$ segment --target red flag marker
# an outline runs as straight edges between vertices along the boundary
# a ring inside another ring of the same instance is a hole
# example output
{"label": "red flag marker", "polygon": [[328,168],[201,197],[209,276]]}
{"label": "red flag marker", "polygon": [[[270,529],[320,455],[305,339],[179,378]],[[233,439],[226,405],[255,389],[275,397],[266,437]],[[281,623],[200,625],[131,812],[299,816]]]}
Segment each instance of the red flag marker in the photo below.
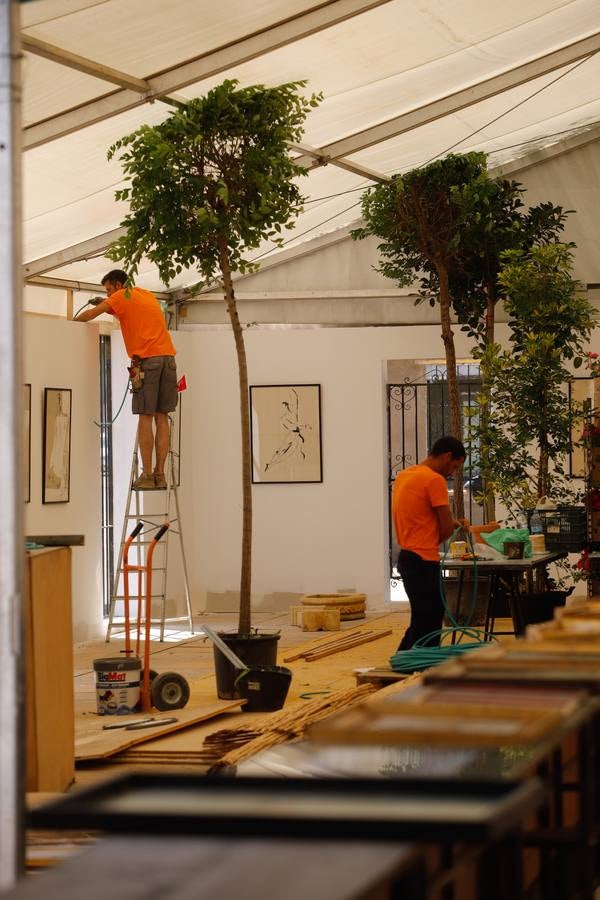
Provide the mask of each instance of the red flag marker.
{"label": "red flag marker", "polygon": [[177,388],[178,392],[181,392],[187,389],[187,385],[185,373],[179,380],[177,384]]}

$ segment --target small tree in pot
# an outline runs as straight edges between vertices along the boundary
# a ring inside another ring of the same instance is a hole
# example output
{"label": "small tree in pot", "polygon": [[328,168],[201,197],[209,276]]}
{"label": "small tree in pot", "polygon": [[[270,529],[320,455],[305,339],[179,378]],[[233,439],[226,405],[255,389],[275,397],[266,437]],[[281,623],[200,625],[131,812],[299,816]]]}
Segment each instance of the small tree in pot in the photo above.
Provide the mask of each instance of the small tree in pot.
{"label": "small tree in pot", "polygon": [[[381,184],[367,190],[362,199],[362,212],[365,225],[351,234],[359,240],[373,234],[382,240],[378,246],[382,259],[378,270],[401,286],[411,285],[424,272],[426,282],[430,279],[435,283],[436,291],[431,293],[432,302],[439,301],[441,330],[446,360],[451,432],[458,440],[463,438],[463,425],[456,367],[456,354],[451,319],[452,300],[450,290],[451,278],[461,264],[463,245],[468,229],[470,210],[466,209],[462,196],[480,180],[488,179],[485,154],[475,152],[462,155],[451,155],[402,175],[395,175],[389,183]],[[454,475],[454,492],[457,516],[462,517],[465,511],[462,487],[462,469]]]}
{"label": "small tree in pot", "polygon": [[491,434],[482,434],[490,449],[493,487],[509,510],[532,508],[541,497],[551,495],[556,499],[574,499],[575,495],[565,466],[573,446],[573,429],[583,411],[566,395],[565,386],[570,377],[569,362],[579,368],[584,358],[584,350],[594,325],[594,310],[572,275],[572,256],[570,247],[563,243],[553,243],[524,249],[508,251],[502,255],[503,266],[499,274],[499,282],[506,294],[505,307],[509,315],[511,349],[503,352],[496,343],[489,347],[491,406]]}
{"label": "small tree in pot", "polygon": [[252,271],[254,267],[243,255],[268,239],[281,242],[280,233],[301,210],[303,199],[295,177],[307,173],[293,162],[287,145],[300,142],[307,113],[320,101],[320,96],[303,97],[300,92],[304,82],[290,83],[271,88],[260,86],[239,88],[236,81],[225,81],[206,95],[178,108],[162,123],[153,127],[145,126],[116,142],[109,151],[109,159],[118,154],[129,185],[115,194],[131,206],[122,224],[128,229],[109,251],[110,258],[123,262],[132,278],[144,256],[155,263],[164,282],[168,284],[186,268],[199,273],[203,285],[221,279],[235,341],[239,374],[241,422],[243,506],[241,574],[238,635],[251,634],[251,572],[252,516],[250,426],[247,365],[242,326],[239,321],[231,273]]}

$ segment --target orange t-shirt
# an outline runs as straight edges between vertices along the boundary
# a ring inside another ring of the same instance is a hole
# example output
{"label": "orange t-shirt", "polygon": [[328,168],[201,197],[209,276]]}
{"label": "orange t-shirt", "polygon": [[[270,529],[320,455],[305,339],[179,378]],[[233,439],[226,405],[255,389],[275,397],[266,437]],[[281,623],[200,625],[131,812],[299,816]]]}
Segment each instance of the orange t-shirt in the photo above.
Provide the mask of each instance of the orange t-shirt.
{"label": "orange t-shirt", "polygon": [[149,291],[136,287],[127,289],[121,289],[113,293],[107,300],[110,310],[119,320],[127,353],[130,357],[137,356],[142,359],[154,356],[173,356],[177,353],[165,324],[164,318],[158,299]]}
{"label": "orange t-shirt", "polygon": [[392,514],[398,543],[402,549],[416,553],[425,560],[439,561],[439,547],[440,541],[437,517],[434,508],[448,505],[448,491],[445,479],[426,465],[418,464],[400,472],[395,481],[392,494]]}

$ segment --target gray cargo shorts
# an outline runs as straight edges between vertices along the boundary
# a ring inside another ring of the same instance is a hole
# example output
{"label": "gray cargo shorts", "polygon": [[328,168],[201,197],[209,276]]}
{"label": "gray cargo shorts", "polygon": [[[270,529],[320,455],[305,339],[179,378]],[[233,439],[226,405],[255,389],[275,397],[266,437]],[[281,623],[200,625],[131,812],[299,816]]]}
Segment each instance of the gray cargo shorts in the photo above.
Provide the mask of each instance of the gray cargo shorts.
{"label": "gray cargo shorts", "polygon": [[176,410],[178,398],[176,364],[174,356],[155,356],[141,360],[141,368],[144,375],[140,390],[132,392],[132,413],[139,415],[145,415],[159,413],[167,413]]}

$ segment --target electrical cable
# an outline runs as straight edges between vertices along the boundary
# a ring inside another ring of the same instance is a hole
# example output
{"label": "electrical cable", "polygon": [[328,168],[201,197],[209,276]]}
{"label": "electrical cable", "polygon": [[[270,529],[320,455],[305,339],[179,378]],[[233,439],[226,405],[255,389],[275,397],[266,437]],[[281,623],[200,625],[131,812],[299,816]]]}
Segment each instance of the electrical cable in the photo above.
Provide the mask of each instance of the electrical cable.
{"label": "electrical cable", "polygon": [[594,56],[598,51],[593,52],[574,63],[571,67],[521,100],[508,109],[493,118],[478,128],[470,132],[470,134],[456,142],[437,154],[426,162],[420,165],[419,168],[428,165],[439,157],[444,156],[458,146],[476,135],[505,116],[517,109],[539,94],[546,90],[571,73]]}
{"label": "electrical cable", "polygon": [[[396,672],[410,673],[421,671],[485,646],[491,640],[498,640],[492,633],[470,626],[474,614],[478,592],[477,560],[473,550],[472,536],[467,532],[468,543],[473,554],[473,588],[470,609],[465,624],[459,624],[450,611],[446,601],[442,576],[443,565],[449,550],[445,551],[440,564],[439,587],[444,610],[452,626],[430,632],[416,641],[412,648],[394,653],[390,659],[391,668]],[[448,546],[465,527],[461,526],[454,531],[449,540]],[[451,644],[442,645],[442,641],[449,638],[453,640]],[[468,643],[463,641],[464,637],[472,639]],[[431,645],[432,639],[436,643]]]}
{"label": "electrical cable", "polygon": [[94,419],[93,421],[96,426],[100,428],[112,426],[120,414],[123,408],[127,395],[129,391],[129,380],[128,380],[123,398],[116,414],[111,421],[107,422],[98,422]]}
{"label": "electrical cable", "polygon": [[[531,99],[549,88],[593,57],[598,51],[593,52],[574,63],[569,69],[560,73],[548,83],[537,89],[505,111],[496,116],[444,150],[414,168],[420,169],[442,156],[447,154],[453,149],[476,135],[505,116],[522,106]],[[318,224],[297,235],[293,235],[286,241],[275,247],[270,248],[252,259],[252,263],[279,250],[287,244],[304,236],[328,223],[339,216],[343,215],[361,204],[361,200],[346,209],[339,212]]]}
{"label": "electrical cable", "polygon": [[77,310],[72,319],[74,319],[84,310],[86,306],[90,305],[95,306],[99,305],[99,303],[103,302],[104,298],[102,297],[92,297]]}
{"label": "electrical cable", "polygon": [[[108,427],[112,426],[122,411],[129,389],[129,380],[128,380],[123,398],[116,414],[110,422],[99,422],[94,419],[93,422],[99,428]],[[84,304],[80,308],[75,314],[73,318],[75,319],[86,306],[91,305],[95,306],[104,301],[102,297],[93,297]]]}

